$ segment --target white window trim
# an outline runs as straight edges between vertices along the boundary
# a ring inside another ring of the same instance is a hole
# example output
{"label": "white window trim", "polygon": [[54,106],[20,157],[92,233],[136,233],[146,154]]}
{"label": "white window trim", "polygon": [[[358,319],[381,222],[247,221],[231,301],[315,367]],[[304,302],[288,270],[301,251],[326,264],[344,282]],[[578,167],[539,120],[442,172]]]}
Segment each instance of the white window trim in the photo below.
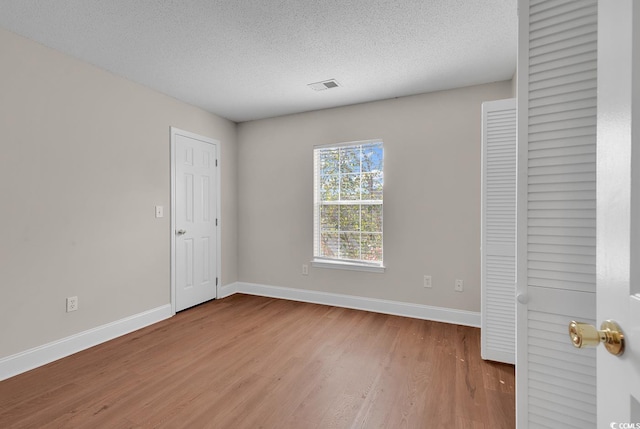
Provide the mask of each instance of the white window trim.
{"label": "white window trim", "polygon": [[321,145],[314,145],[312,149],[327,149],[344,147],[349,146],[363,145],[383,142],[383,139],[379,138],[380,139],[375,139],[363,140],[348,142],[323,144]]}
{"label": "white window trim", "polygon": [[323,268],[338,269],[354,271],[358,271],[380,273],[384,273],[386,268],[385,266],[379,265],[369,265],[361,263],[341,260],[334,260],[314,259],[311,263],[312,266],[316,268]]}

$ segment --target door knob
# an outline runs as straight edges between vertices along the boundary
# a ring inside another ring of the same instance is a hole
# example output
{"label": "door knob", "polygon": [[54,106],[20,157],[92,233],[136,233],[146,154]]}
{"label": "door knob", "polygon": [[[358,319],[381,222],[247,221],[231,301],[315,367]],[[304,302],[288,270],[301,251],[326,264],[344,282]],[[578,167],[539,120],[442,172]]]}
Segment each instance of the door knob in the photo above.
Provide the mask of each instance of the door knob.
{"label": "door knob", "polygon": [[604,343],[606,349],[612,354],[618,356],[623,354],[624,350],[624,336],[620,327],[616,322],[608,320],[601,323],[601,329],[597,330],[594,326],[582,322],[571,321],[569,325],[569,333],[572,343],[576,348],[591,347],[596,347],[600,342]]}
{"label": "door knob", "polygon": [[186,234],[186,230],[182,229],[180,229],[176,231],[177,235],[182,235]]}

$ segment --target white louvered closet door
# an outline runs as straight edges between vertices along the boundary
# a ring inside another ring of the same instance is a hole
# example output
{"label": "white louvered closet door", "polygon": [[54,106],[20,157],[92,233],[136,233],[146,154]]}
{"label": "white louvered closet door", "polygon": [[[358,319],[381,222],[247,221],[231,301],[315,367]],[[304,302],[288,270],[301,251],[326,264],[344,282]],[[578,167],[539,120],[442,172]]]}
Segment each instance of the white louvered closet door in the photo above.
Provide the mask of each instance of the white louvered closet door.
{"label": "white louvered closet door", "polygon": [[516,242],[516,99],[508,99],[482,103],[482,237],[481,241],[482,255],[482,277],[481,350],[482,358],[511,364],[515,364],[515,310]]}
{"label": "white louvered closet door", "polygon": [[596,350],[579,350],[571,347],[566,328],[572,319],[595,323],[596,196],[596,124],[597,0],[519,0],[518,98],[518,261],[517,288],[517,422],[519,428],[596,428]]}

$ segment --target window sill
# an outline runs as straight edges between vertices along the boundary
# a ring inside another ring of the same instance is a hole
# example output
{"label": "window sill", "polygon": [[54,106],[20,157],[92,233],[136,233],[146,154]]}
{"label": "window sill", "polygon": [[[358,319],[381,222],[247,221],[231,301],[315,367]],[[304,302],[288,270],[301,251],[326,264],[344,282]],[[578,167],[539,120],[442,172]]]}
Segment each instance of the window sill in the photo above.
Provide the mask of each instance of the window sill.
{"label": "window sill", "polygon": [[383,266],[375,266],[355,263],[349,262],[317,260],[313,260],[311,263],[313,267],[320,268],[340,269],[344,270],[359,271],[367,272],[384,273],[386,268]]}

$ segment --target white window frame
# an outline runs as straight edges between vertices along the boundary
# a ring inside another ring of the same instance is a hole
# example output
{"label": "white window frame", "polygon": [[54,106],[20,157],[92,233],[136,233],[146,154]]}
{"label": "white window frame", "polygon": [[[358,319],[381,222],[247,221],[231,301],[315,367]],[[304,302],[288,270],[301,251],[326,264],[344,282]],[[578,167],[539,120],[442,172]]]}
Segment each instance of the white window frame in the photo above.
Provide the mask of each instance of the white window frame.
{"label": "white window frame", "polygon": [[[319,190],[320,174],[318,163],[315,158],[317,149],[329,149],[379,143],[383,144],[383,189],[384,187],[384,143],[382,139],[367,140],[348,142],[333,144],[317,145],[313,147],[314,159],[314,211],[313,230],[314,240],[313,259],[311,263],[313,267],[349,270],[382,273],[385,271],[384,260],[384,215],[382,215],[381,236],[382,234],[382,260],[379,262],[372,262],[347,260],[327,258],[316,256],[320,253],[318,249],[320,233],[320,194]],[[359,204],[373,203],[372,201],[360,200],[353,200]],[[384,213],[384,203],[382,203],[382,209]]]}

